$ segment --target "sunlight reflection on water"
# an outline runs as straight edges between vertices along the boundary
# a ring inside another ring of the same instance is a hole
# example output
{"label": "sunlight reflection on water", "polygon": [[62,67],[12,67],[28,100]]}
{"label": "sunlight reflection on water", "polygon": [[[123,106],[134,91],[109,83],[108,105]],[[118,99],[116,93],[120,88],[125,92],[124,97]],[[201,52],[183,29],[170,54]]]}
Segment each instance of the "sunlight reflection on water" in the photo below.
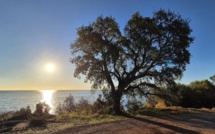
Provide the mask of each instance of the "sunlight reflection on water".
{"label": "sunlight reflection on water", "polygon": [[51,109],[50,112],[50,113],[54,113],[53,97],[53,92],[54,94],[55,90],[43,90],[39,91],[42,93],[42,98],[41,102],[44,102],[49,105]]}
{"label": "sunlight reflection on water", "polygon": [[66,97],[67,97],[71,94],[75,99],[76,102],[78,102],[81,98],[82,97],[87,100],[88,100],[90,104],[93,104],[97,99],[99,94],[101,94],[101,91],[99,90],[94,93],[96,94],[92,94],[90,90],[18,90],[14,91],[0,91],[0,112],[13,111],[20,110],[20,108],[25,108],[28,106],[30,106],[32,112],[34,112],[36,108],[36,104],[37,104],[40,102],[44,102],[44,101],[49,104],[51,108],[51,112],[54,114],[56,110],[56,108],[60,103],[63,104]]}

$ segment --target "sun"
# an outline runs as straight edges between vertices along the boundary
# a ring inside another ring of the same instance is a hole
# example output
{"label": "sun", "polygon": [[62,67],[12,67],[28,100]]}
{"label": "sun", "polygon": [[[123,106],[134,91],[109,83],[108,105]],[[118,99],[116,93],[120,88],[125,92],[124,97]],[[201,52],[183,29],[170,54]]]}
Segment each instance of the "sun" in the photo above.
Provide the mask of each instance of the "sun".
{"label": "sun", "polygon": [[48,72],[52,72],[56,69],[55,68],[54,64],[49,63],[49,65],[48,63],[45,67]]}

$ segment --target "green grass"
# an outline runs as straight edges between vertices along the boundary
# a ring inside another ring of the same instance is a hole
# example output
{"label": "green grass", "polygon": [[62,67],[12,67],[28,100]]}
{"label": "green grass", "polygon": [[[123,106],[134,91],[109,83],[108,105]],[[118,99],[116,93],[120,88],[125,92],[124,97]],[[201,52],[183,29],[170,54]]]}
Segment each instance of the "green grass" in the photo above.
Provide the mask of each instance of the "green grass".
{"label": "green grass", "polygon": [[[107,115],[103,114],[89,115],[83,115],[68,113],[66,114],[56,115],[56,116],[50,119],[47,119],[47,125],[44,127],[39,127],[22,129],[18,131],[13,132],[16,133],[22,133],[26,134],[35,133],[49,133],[58,132],[63,130],[69,128],[77,126],[81,126],[86,125],[103,123],[116,121],[128,119],[125,117],[121,116]],[[142,116],[151,118],[152,117],[165,117],[170,115],[173,114],[192,113],[197,113],[203,111],[211,111],[215,112],[215,111],[208,109],[203,108],[201,109],[186,108],[178,107],[166,107],[168,108],[160,109],[156,109],[144,108],[134,112],[136,113],[133,113],[133,116]],[[6,113],[8,114],[6,114],[0,116],[7,118],[5,117],[11,116],[11,113]],[[28,126],[29,122],[24,122],[24,126]]]}
{"label": "green grass", "polygon": [[77,126],[81,126],[85,125],[96,124],[109,122],[121,120],[125,119],[126,118],[121,116],[105,115],[88,115],[88,116],[73,114],[63,114],[61,115],[57,115],[54,123],[49,123],[48,122],[47,127],[45,127],[31,128],[26,130],[17,132],[17,133],[21,132],[20,133],[28,134],[33,133],[47,133],[58,132],[65,129]]}
{"label": "green grass", "polygon": [[155,117],[159,117],[168,116],[169,114],[169,113],[160,109],[148,108],[143,108],[145,109],[138,110],[136,113],[136,114],[141,115],[150,116]]}
{"label": "green grass", "polygon": [[7,112],[0,113],[0,122],[3,121],[5,121],[11,118],[12,117],[13,117],[15,112],[11,111]]}
{"label": "green grass", "polygon": [[88,116],[73,114],[65,114],[61,115],[58,115],[56,118],[56,122],[67,123],[74,124],[72,125],[76,125],[80,126],[78,125],[91,124],[95,124],[100,123],[113,121],[120,120],[124,119],[125,118],[120,116],[106,115],[88,115]]}

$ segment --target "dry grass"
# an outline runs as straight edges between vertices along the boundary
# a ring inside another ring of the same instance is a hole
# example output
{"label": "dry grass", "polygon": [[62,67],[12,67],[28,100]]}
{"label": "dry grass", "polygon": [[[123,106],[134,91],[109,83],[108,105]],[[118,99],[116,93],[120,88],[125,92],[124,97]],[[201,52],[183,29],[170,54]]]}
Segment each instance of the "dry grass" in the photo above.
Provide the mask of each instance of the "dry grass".
{"label": "dry grass", "polygon": [[[154,130],[154,128],[158,129],[159,131],[162,130],[161,132],[175,132],[172,129],[175,129],[177,127],[177,129],[185,130],[185,129],[194,131],[194,129],[199,129],[199,131],[206,131],[209,130],[207,127],[206,128],[207,124],[204,124],[204,122],[201,122],[202,119],[209,120],[209,121],[214,118],[214,115],[215,115],[215,108],[212,108],[213,109],[201,108],[201,109],[195,109],[195,108],[182,108],[182,107],[164,107],[159,109],[144,109],[130,119],[129,119],[125,117],[121,117],[121,116],[112,116],[112,115],[90,115],[90,116],[77,115],[77,114],[62,114],[62,115],[58,115],[54,119],[50,119],[45,127],[35,127],[35,128],[29,128],[29,122],[22,122],[14,126],[13,129],[9,133],[32,134],[33,133],[49,134],[49,133],[61,133],[61,132],[67,132],[68,131],[68,133],[73,132],[73,131],[76,132],[83,128],[82,127],[87,130],[86,131],[83,131],[83,133],[87,132],[89,130],[89,131],[94,131],[94,129],[102,132],[106,130],[103,130],[103,126],[105,128],[107,126],[111,128],[111,127],[114,127],[117,130],[118,130],[117,127],[119,127],[125,129],[125,130],[122,131],[126,133],[126,132],[131,132],[131,130],[130,129],[126,129],[128,127],[133,128],[134,132],[136,131],[138,133],[138,132],[142,132],[143,130],[141,130],[142,127],[135,127],[128,124],[133,123],[134,124],[139,124],[141,126],[142,125],[150,126],[150,129]],[[189,127],[189,125],[181,124],[181,121],[190,123],[191,125],[194,122],[190,120],[195,120],[196,121],[198,119],[197,125],[205,127],[205,129],[199,129],[199,128]],[[171,129],[171,131],[166,131],[166,128],[165,131],[162,130],[162,126],[167,126],[168,127],[168,129]],[[119,126],[121,124],[121,125],[126,124],[127,126]],[[136,119],[141,119],[143,122],[140,122],[140,120],[136,120]],[[154,123],[154,125],[151,126],[150,123]],[[214,130],[215,128],[210,129],[211,130],[214,132]],[[172,124],[178,124],[178,126],[177,125],[174,125],[172,126]],[[202,118],[201,120],[199,120],[199,117]],[[146,132],[150,132],[151,130],[150,131],[146,130]],[[155,125],[161,125],[161,127]],[[208,117],[208,116],[211,116],[211,117]],[[118,132],[121,133],[121,131]],[[170,127],[172,126],[173,128]]]}
{"label": "dry grass", "polygon": [[23,124],[19,124],[13,128],[13,133],[28,134],[37,133],[46,134],[59,132],[69,128],[78,126],[91,125],[95,124],[111,122],[125,119],[125,118],[120,116],[104,115],[95,115],[87,116],[72,114],[62,114],[64,115],[60,115],[56,116],[56,118],[54,122],[53,121],[48,123],[46,126],[47,127],[41,127],[29,128],[25,126],[27,126],[26,124],[28,123]]}

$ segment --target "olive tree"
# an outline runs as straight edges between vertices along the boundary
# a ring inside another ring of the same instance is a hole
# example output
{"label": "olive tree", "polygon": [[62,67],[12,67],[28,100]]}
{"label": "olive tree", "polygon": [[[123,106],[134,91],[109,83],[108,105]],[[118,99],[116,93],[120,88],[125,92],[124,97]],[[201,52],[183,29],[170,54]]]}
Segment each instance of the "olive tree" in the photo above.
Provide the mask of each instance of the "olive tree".
{"label": "olive tree", "polygon": [[75,69],[74,76],[80,78],[81,76],[85,76],[85,80],[92,82],[92,89],[99,89],[106,88],[110,89],[113,102],[113,108],[116,114],[121,114],[120,106],[120,102],[122,95],[128,92],[139,93],[143,95],[149,95],[153,89],[157,89],[160,86],[169,85],[173,84],[176,79],[180,79],[190,59],[190,53],[188,49],[194,38],[190,36],[192,30],[189,25],[190,19],[183,19],[180,15],[170,11],[166,11],[161,9],[161,10],[154,12],[152,17],[142,17],[139,12],[134,13],[124,28],[123,34],[121,30],[120,32],[119,26],[113,17],[107,17],[99,16],[95,22],[91,23],[87,26],[82,26],[77,29],[77,38],[71,45],[71,52],[72,54],[71,63],[75,64]]}

